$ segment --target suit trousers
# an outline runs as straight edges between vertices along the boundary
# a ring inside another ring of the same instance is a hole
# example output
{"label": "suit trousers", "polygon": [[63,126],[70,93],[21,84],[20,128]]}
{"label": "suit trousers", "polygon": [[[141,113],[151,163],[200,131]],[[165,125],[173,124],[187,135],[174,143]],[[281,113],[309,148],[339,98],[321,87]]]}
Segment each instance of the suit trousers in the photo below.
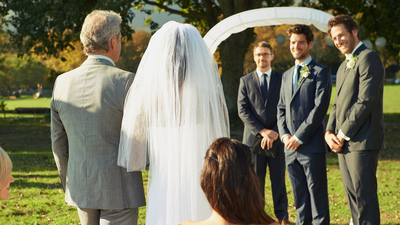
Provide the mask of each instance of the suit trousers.
{"label": "suit trousers", "polygon": [[376,174],[378,162],[378,156],[379,150],[371,150],[349,151],[345,150],[343,153],[339,153],[338,156],[340,169],[344,187],[353,222],[354,225],[376,225],[380,224],[380,217],[379,204],[377,192],[377,181]]}
{"label": "suit trousers", "polygon": [[297,212],[297,218],[296,225],[302,224],[307,225],[315,224],[314,225],[330,225],[329,204],[327,186],[326,159],[326,153],[301,153],[296,151],[286,150],[285,155],[286,164],[293,191],[295,204]]}
{"label": "suit trousers", "polygon": [[138,220],[138,208],[133,208],[113,210],[107,209],[99,209],[81,208],[77,208],[80,219],[82,225],[136,225]]}
{"label": "suit trousers", "polygon": [[285,218],[288,219],[288,212],[287,210],[288,204],[286,188],[285,179],[285,160],[284,156],[283,143],[278,140],[276,155],[275,158],[268,157],[261,155],[254,155],[255,171],[260,180],[261,189],[263,197],[265,197],[265,188],[266,168],[268,164],[269,169],[271,185],[272,193],[273,198],[274,212],[278,220],[281,220]]}

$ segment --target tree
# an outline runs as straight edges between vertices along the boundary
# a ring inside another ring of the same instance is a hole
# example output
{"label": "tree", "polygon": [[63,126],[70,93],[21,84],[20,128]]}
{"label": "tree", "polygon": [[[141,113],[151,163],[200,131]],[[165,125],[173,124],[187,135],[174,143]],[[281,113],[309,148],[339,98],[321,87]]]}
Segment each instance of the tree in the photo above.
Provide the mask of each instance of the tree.
{"label": "tree", "polygon": [[15,54],[8,53],[4,55],[4,64],[8,66],[2,72],[0,78],[1,87],[5,88],[9,92],[13,90],[26,89],[31,90],[36,88],[38,84],[46,84],[46,79],[49,74],[49,69],[44,65],[36,60],[30,56],[19,57]]}
{"label": "tree", "polygon": [[[197,27],[203,35],[212,27],[223,19],[240,12],[256,8],[267,7],[290,6],[295,2],[302,6],[311,7],[330,12],[335,15],[343,13],[353,16],[360,24],[365,38],[369,38],[373,41],[382,34],[388,41],[387,46],[398,61],[400,49],[398,42],[400,38],[400,31],[393,27],[400,19],[400,0],[355,0],[351,1],[343,0],[304,0],[300,1],[290,0],[201,0],[194,1],[186,0],[73,0],[66,1],[58,0],[40,0],[36,1],[26,0],[0,0],[0,13],[4,16],[10,11],[14,12],[8,17],[3,17],[4,22],[10,24],[14,27],[14,32],[11,32],[12,41],[27,52],[32,51],[36,53],[55,54],[67,48],[73,42],[78,40],[80,27],[85,16],[94,9],[110,9],[121,13],[124,20],[123,25],[123,35],[128,37],[132,29],[129,25],[129,21],[134,17],[132,6],[149,14],[154,11],[143,8],[147,5],[153,5],[158,10],[180,15],[185,18],[185,22],[190,23]],[[238,120],[236,105],[237,91],[240,76],[244,74],[243,62],[245,54],[254,39],[254,29],[250,28],[240,33],[235,34],[230,37],[219,46],[219,54],[221,62],[221,75],[232,124]],[[157,23],[150,22],[150,27],[156,29]]]}
{"label": "tree", "polygon": [[151,34],[145,31],[141,30],[141,31],[133,33],[130,40],[129,41],[127,37],[122,40],[122,47],[121,54],[119,60],[116,64],[119,68],[129,71],[134,72],[137,70],[138,66],[143,55],[146,49],[151,36]]}
{"label": "tree", "polygon": [[361,39],[370,39],[373,43],[379,36],[384,36],[387,41],[386,47],[396,59],[398,65],[400,54],[400,45],[398,41],[400,38],[400,31],[396,26],[400,20],[400,1],[396,0],[354,0],[350,1],[346,0],[320,0],[318,1],[306,0],[302,1],[302,5],[311,7],[327,11],[328,9],[333,15],[346,14],[352,16],[356,21],[360,27],[360,33]]}
{"label": "tree", "polygon": [[40,0],[36,1],[28,0],[0,0],[0,12],[4,25],[10,27],[9,32],[11,40],[18,48],[22,54],[27,53],[32,53],[50,55],[56,55],[61,51],[73,46],[72,43],[78,40],[82,24],[86,15],[95,9],[102,9],[113,10],[120,13],[123,20],[121,31],[124,36],[130,35],[133,31],[129,23],[134,17],[132,6],[133,0],[70,0],[66,1],[62,0]]}
{"label": "tree", "polygon": [[[294,0],[217,0],[201,0],[197,1],[179,0],[137,0],[134,5],[141,10],[145,4],[156,6],[160,10],[180,15],[185,18],[185,22],[191,23],[197,27],[203,35],[211,28],[223,19],[240,12],[261,7],[266,7],[292,5]],[[243,65],[244,57],[249,46],[254,40],[254,35],[253,28],[249,28],[242,32],[233,35],[219,45],[219,53],[222,71],[221,78],[223,83],[225,96],[227,103],[231,123],[234,127],[238,121],[239,123],[237,111],[237,92],[239,84],[239,79],[244,73],[244,69]],[[177,10],[171,6],[178,6],[181,10]],[[150,14],[153,12],[144,10],[146,12]],[[153,27],[157,24],[152,23]]]}
{"label": "tree", "polygon": [[[198,1],[178,0],[118,0],[114,1],[102,0],[72,0],[68,1],[52,0],[43,0],[39,1],[23,0],[16,1],[10,0],[0,0],[0,12],[5,16],[11,9],[12,13],[4,22],[13,26],[15,30],[10,31],[11,39],[20,49],[24,49],[24,53],[50,54],[54,55],[71,46],[72,42],[77,40],[80,28],[85,16],[94,9],[110,9],[119,12],[124,19],[123,28],[123,33],[126,37],[133,30],[127,25],[134,15],[131,7],[133,2],[136,8],[142,9],[148,13],[152,12],[143,9],[144,4],[153,5],[164,11],[180,15],[186,18],[186,22],[190,23],[198,27],[202,35],[221,20],[234,14],[247,10],[262,7],[291,5],[294,0],[217,0],[202,0]],[[236,100],[239,77],[243,75],[243,59],[247,48],[254,38],[253,28],[234,35],[220,45],[220,50],[223,82],[231,119],[237,118]],[[155,23],[151,23],[153,28],[157,27]],[[179,6],[179,10],[172,6]]]}

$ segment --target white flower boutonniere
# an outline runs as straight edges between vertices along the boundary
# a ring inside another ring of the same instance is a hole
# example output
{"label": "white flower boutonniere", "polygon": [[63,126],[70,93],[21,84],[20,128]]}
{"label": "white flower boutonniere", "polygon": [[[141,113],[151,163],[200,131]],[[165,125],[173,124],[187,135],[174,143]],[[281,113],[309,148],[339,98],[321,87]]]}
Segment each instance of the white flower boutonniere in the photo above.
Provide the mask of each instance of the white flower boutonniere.
{"label": "white flower boutonniere", "polygon": [[301,78],[298,82],[299,85],[303,79],[306,78],[311,74],[309,69],[308,66],[305,66],[300,70]]}
{"label": "white flower boutonniere", "polygon": [[346,61],[347,61],[345,72],[346,71],[349,69],[350,69],[354,68],[356,63],[358,59],[358,55],[354,55],[352,54],[350,55],[348,56],[350,57],[346,57]]}

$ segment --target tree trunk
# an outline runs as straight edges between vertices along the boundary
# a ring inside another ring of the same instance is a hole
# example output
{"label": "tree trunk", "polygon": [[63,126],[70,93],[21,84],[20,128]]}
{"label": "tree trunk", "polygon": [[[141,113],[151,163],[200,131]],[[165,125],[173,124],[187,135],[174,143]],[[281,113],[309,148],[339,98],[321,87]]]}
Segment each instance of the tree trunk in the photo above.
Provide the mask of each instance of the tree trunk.
{"label": "tree trunk", "polygon": [[253,28],[249,28],[242,32],[233,35],[219,45],[219,49],[220,53],[222,68],[222,73],[221,77],[228,109],[231,127],[237,127],[241,122],[238,116],[237,103],[237,99],[240,77],[244,75],[244,69],[243,65],[245,54],[249,46],[255,39],[254,35]]}

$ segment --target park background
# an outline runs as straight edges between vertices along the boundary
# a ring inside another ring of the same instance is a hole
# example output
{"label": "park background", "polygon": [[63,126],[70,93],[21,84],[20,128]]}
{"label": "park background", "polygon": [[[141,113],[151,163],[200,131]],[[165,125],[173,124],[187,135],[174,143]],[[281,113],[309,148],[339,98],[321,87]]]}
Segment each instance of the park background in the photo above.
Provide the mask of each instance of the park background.
{"label": "park background", "polygon": [[[278,6],[303,6],[322,10],[335,15],[343,13],[353,16],[360,26],[361,39],[380,54],[386,70],[386,83],[384,93],[385,133],[386,150],[381,150],[377,175],[382,224],[400,224],[399,174],[400,160],[400,85],[395,84],[400,78],[399,54],[400,50],[400,32],[396,24],[400,19],[400,1],[392,0],[355,0],[350,2],[342,0],[299,1],[283,0],[222,0],[218,1],[204,0],[195,2],[182,0],[120,0],[116,1],[98,0],[71,0],[67,3],[49,0],[34,1],[26,0],[0,0],[0,13],[1,19],[0,44],[0,145],[9,153],[14,165],[13,174],[15,181],[11,186],[11,200],[1,201],[0,224],[80,224],[75,208],[66,205],[51,150],[49,114],[17,114],[15,108],[48,108],[55,78],[62,73],[78,67],[85,59],[79,39],[79,31],[84,18],[92,9],[111,9],[121,13],[123,19],[122,32],[124,36],[121,56],[117,66],[129,71],[135,71],[145,50],[153,32],[166,21],[165,17],[158,21],[154,20],[161,12],[179,16],[168,18],[190,23],[196,26],[203,35],[219,21],[235,13],[255,8]],[[222,43],[214,55],[220,70],[230,114],[232,137],[241,140],[243,125],[237,116],[236,101],[238,83],[241,76],[256,69],[252,54],[253,44],[265,39],[273,46],[275,57],[272,63],[273,69],[282,72],[291,67],[294,61],[290,53],[286,32],[288,25],[250,28],[232,36]],[[328,178],[331,220],[332,224],[348,224],[350,216],[343,189],[336,155],[328,152]],[[314,46],[310,53],[315,60],[329,67],[334,75],[344,57],[333,45],[327,34],[319,31],[312,27],[315,35]],[[290,220],[295,221],[295,211],[292,192],[288,177],[286,178],[288,190]],[[272,214],[272,200],[269,180],[266,184],[266,211]],[[139,223],[144,224],[145,208],[141,208]],[[138,27],[138,20],[144,21],[146,28]],[[38,83],[42,90],[38,95]],[[149,15],[139,19],[138,15]],[[147,172],[143,176],[147,183]],[[334,99],[334,88],[331,101]]]}

